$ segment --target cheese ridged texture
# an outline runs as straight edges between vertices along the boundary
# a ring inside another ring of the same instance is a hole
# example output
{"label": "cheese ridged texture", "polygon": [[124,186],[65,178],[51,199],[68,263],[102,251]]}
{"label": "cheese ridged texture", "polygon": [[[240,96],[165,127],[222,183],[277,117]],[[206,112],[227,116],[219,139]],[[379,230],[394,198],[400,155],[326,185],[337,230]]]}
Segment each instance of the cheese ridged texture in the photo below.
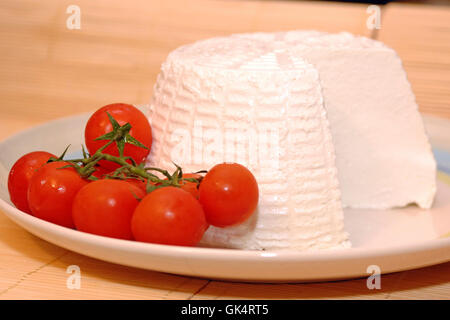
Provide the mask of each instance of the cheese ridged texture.
{"label": "cheese ridged texture", "polygon": [[207,169],[220,162],[238,162],[248,167],[256,177],[260,192],[258,209],[247,222],[234,227],[222,228],[210,227],[203,238],[202,245],[246,249],[272,250],[285,249],[308,250],[349,247],[348,235],[344,230],[343,215],[332,139],[323,100],[318,71],[315,67],[276,41],[270,42],[258,37],[234,37],[216,38],[181,47],[171,53],[163,64],[155,86],[148,116],[152,124],[154,141],[148,164],[171,169],[173,161],[182,165],[186,172]]}

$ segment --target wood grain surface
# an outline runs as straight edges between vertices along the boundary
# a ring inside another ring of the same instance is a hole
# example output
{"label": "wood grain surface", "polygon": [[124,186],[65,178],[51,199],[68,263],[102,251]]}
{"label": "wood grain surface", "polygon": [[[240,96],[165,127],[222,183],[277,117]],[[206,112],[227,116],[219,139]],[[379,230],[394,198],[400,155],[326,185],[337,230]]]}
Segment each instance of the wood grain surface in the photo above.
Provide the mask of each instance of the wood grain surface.
{"label": "wood grain surface", "polygon": [[[396,49],[403,60],[422,112],[450,118],[450,7],[420,5],[390,4],[382,8],[381,29],[374,32],[366,28],[367,5],[318,2],[179,0],[159,1],[75,0],[3,0],[0,5],[0,139],[33,125],[64,116],[92,110],[111,102],[148,103],[160,65],[170,51],[182,44],[209,37],[239,32],[314,29],[333,32],[346,31],[379,39]],[[367,290],[365,279],[325,283],[303,284],[250,284],[213,281],[177,276],[120,266],[85,257],[52,245],[28,233],[0,214],[0,299],[272,299],[321,299],[450,299],[450,263],[412,271],[382,276],[382,290]],[[77,4],[81,10],[81,30],[70,30],[66,28],[67,6]],[[69,290],[66,285],[69,274],[65,272],[69,265],[80,265],[82,278],[81,289]]]}

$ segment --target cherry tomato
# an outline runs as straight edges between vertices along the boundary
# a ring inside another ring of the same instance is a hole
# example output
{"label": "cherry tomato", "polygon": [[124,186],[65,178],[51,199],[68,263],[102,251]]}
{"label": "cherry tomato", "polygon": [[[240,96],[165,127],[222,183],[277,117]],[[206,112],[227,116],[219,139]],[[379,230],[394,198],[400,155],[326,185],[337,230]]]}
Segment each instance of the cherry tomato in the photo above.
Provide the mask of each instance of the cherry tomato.
{"label": "cherry tomato", "polygon": [[[197,199],[199,198],[199,192],[198,185],[197,183],[184,180],[182,180],[181,183],[181,189],[182,189],[188,192]],[[191,173],[186,173],[188,174],[183,174],[183,178],[192,178],[199,179],[203,177],[199,174]]]}
{"label": "cherry tomato", "polygon": [[92,173],[92,177],[93,176],[99,179],[103,179],[107,174],[111,173],[111,170],[98,165],[96,166],[95,167],[96,171]]}
{"label": "cherry tomato", "polygon": [[92,182],[82,188],[75,197],[72,208],[72,215],[77,230],[98,235],[129,240],[133,239],[131,229],[131,219],[134,211],[138,204],[140,199],[144,198],[145,192],[138,187],[123,180],[118,180],[106,179]]}
{"label": "cherry tomato", "polygon": [[207,224],[203,210],[199,202],[190,194],[180,188],[174,187],[163,187],[148,194],[140,203],[137,207],[133,216],[131,225],[134,238],[139,241],[162,244],[189,246],[194,246],[200,241],[208,225]]}
{"label": "cherry tomato", "polygon": [[131,178],[129,178],[125,180],[125,181],[137,187],[143,191],[146,195],[146,190],[147,182],[142,180]]}
{"label": "cherry tomato", "polygon": [[27,194],[29,184],[31,179],[34,174],[41,166],[45,165],[50,158],[55,156],[50,153],[42,151],[36,151],[27,154],[18,159],[10,170],[8,178],[8,188],[11,200],[18,209],[27,213],[31,213],[28,203]]}
{"label": "cherry tomato", "polygon": [[89,182],[81,178],[74,168],[62,168],[70,163],[61,161],[49,163],[43,166],[35,173],[31,179],[28,191],[28,200],[31,211],[33,215],[41,219],[66,227],[73,228],[74,224],[72,218],[72,203],[74,198],[79,190]]}
{"label": "cherry tomato", "polygon": [[[198,199],[199,195],[199,191],[197,187],[197,183],[184,180],[180,180],[179,183],[181,185],[180,188],[188,192],[192,195],[194,196],[194,198]],[[200,174],[190,173],[185,173],[187,174],[183,174],[183,178],[191,178],[200,179],[202,176]]]}
{"label": "cherry tomato", "polygon": [[250,217],[257,207],[259,195],[258,186],[253,174],[246,168],[240,164],[232,163],[224,163],[215,166],[207,173],[200,184],[199,193],[199,200],[204,209],[207,221],[212,225],[219,227],[223,227],[235,225],[243,222]]}
{"label": "cherry tomato", "polygon": [[134,185],[138,187],[144,191],[147,195],[147,184],[149,184],[153,186],[157,186],[161,184],[160,183],[152,182],[151,180],[149,183],[147,179],[142,180],[128,177],[125,181]]}
{"label": "cherry tomato", "polygon": [[[107,112],[122,126],[128,122],[131,126],[130,135],[147,147],[147,149],[126,143],[124,149],[124,156],[132,157],[137,163],[143,162],[149,154],[152,143],[152,138],[151,127],[145,115],[139,110],[132,105],[121,103],[114,103],[103,107],[98,110],[91,116],[86,125],[85,130],[85,143],[88,150],[91,155],[95,153],[99,148],[105,145],[109,141],[103,140],[94,140],[97,138],[113,130],[112,125],[108,117]],[[118,156],[119,154],[116,143],[114,143],[106,148],[103,152],[111,155]],[[118,164],[106,161],[101,161],[99,165],[112,170],[120,166]]]}

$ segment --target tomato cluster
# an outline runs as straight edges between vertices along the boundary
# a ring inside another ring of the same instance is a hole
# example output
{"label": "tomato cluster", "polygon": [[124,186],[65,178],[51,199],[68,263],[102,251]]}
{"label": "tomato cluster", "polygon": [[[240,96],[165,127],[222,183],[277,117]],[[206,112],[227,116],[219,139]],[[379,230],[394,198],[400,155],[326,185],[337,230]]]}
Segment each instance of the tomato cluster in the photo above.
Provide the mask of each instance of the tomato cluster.
{"label": "tomato cluster", "polygon": [[8,185],[11,200],[17,208],[38,218],[66,227],[93,234],[121,239],[163,244],[193,246],[198,243],[209,226],[226,227],[239,224],[247,220],[256,209],[258,201],[258,185],[252,173],[243,166],[235,163],[216,164],[208,173],[183,173],[180,167],[172,174],[162,169],[145,167],[145,160],[149,155],[152,143],[151,126],[143,113],[132,105],[118,103],[105,106],[96,111],[87,122],[85,130],[85,142],[88,153],[83,149],[84,159],[65,159],[43,151],[35,151],[22,156],[13,166],[9,174]]}

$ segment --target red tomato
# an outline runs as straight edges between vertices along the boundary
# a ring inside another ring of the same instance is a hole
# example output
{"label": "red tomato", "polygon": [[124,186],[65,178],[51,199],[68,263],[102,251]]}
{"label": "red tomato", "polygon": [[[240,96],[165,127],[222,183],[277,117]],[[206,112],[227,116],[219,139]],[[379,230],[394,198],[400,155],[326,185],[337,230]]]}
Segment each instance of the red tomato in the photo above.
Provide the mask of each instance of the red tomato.
{"label": "red tomato", "polygon": [[207,221],[212,225],[219,227],[223,227],[235,225],[243,222],[249,218],[256,209],[258,203],[259,193],[257,183],[252,173],[242,165],[234,163],[224,163],[215,166],[207,173],[200,184],[199,193],[199,200],[204,209]]}
{"label": "red tomato", "polygon": [[103,167],[101,166],[95,166],[96,171],[93,174],[92,172],[92,176],[93,176],[99,179],[103,179],[107,174],[111,173],[111,170]]}
{"label": "red tomato", "polygon": [[[134,185],[140,188],[141,189],[147,194],[147,188],[148,180],[142,180],[128,177],[125,181]],[[161,184],[150,181],[149,184],[153,186],[157,186]]]}
{"label": "red tomato", "polygon": [[38,169],[45,164],[51,157],[55,157],[53,154],[42,151],[36,151],[27,154],[18,159],[10,170],[8,180],[8,188],[11,200],[18,209],[27,213],[31,213],[28,203],[27,194],[28,188],[31,178]]}
{"label": "red tomato", "polygon": [[75,197],[72,208],[72,214],[75,225],[78,230],[89,233],[110,237],[129,240],[133,239],[131,229],[131,218],[136,207],[139,203],[139,199],[144,198],[145,192],[138,187],[122,180],[105,179],[92,182],[82,188]]}
{"label": "red tomato", "polygon": [[199,202],[187,192],[177,187],[163,187],[150,193],[140,202],[135,211],[131,223],[133,235],[136,240],[145,242],[163,244],[189,246],[194,246],[200,241],[208,225],[207,224],[203,210]]}
{"label": "red tomato", "polygon": [[66,227],[73,228],[74,224],[72,218],[72,203],[75,196],[80,189],[89,182],[81,178],[74,168],[68,168],[60,169],[64,166],[70,163],[59,161],[46,164],[37,171],[31,179],[28,191],[28,200],[31,211],[33,215],[41,219]]}
{"label": "red tomato", "polygon": [[[112,125],[108,117],[107,112],[122,126],[128,122],[131,126],[130,135],[147,147],[147,149],[132,145],[127,143],[124,148],[124,156],[132,157],[137,163],[143,162],[149,154],[152,143],[152,138],[151,127],[145,115],[139,110],[132,105],[121,103],[114,103],[103,107],[98,110],[91,116],[86,125],[85,130],[85,144],[91,156],[101,147],[105,145],[108,141],[104,140],[94,140],[97,138],[113,130]],[[114,143],[102,152],[117,156],[119,155],[116,143]],[[118,168],[118,164],[101,160],[100,165],[111,170]]]}
{"label": "red tomato", "polygon": [[145,182],[141,180],[132,178],[129,178],[125,180],[125,181],[137,187],[143,191],[146,195],[146,190],[147,182]]}
{"label": "red tomato", "polygon": [[[199,189],[197,188],[198,184],[197,183],[188,181],[182,180],[180,184],[181,184],[181,189],[182,189],[188,192],[192,195],[197,199],[199,198]],[[200,179],[202,176],[200,174],[190,173],[186,173],[188,174],[183,174],[183,178],[191,178]]]}
{"label": "red tomato", "polygon": [[[198,199],[199,195],[199,191],[197,187],[197,183],[184,180],[179,181],[180,186],[181,184],[180,188],[188,192],[192,195],[197,199]],[[200,174],[190,173],[186,173],[188,174],[183,174],[183,178],[194,178],[198,179],[202,177]],[[164,180],[168,180],[167,178]]]}

